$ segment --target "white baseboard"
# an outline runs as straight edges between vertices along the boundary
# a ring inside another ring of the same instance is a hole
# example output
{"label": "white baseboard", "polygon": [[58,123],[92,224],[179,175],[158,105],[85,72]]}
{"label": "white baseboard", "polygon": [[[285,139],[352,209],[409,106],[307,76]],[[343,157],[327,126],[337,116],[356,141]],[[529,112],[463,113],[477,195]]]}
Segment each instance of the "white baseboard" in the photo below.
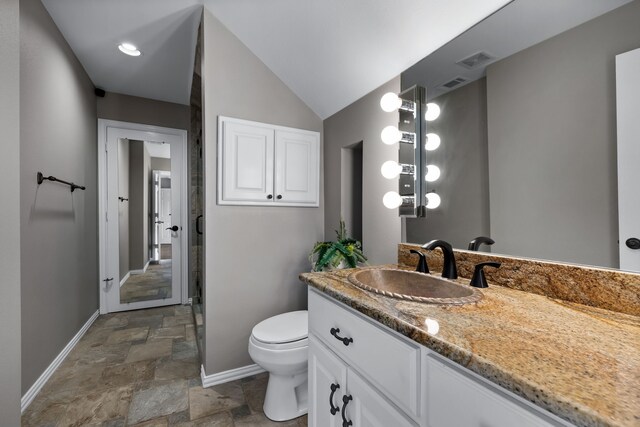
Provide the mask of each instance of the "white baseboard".
{"label": "white baseboard", "polygon": [[151,262],[151,259],[147,261],[147,262],[142,269],[135,270],[131,270],[129,273],[132,275],[135,275],[144,274],[148,268]]}
{"label": "white baseboard", "polygon": [[97,318],[100,311],[96,311],[87,321],[47,368],[24,395],[21,399],[21,412],[23,413],[32,402],[33,400],[56,370],[79,341]]}
{"label": "white baseboard", "polygon": [[225,383],[261,373],[266,371],[258,365],[254,364],[230,370],[217,373],[207,376],[203,365],[201,365],[201,379],[204,388]]}
{"label": "white baseboard", "polygon": [[126,281],[127,281],[130,276],[131,272],[128,272],[123,278],[120,282],[120,286],[121,288]]}

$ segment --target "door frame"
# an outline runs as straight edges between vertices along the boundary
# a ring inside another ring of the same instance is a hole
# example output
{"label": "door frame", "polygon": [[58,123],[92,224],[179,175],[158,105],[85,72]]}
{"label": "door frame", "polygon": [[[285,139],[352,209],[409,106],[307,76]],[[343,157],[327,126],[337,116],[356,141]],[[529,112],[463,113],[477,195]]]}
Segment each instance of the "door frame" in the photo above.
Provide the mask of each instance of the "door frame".
{"label": "door frame", "polygon": [[188,203],[188,185],[187,144],[187,134],[186,130],[112,120],[98,119],[98,205],[99,279],[97,284],[99,291],[100,314],[105,314],[109,312],[108,302],[105,293],[105,280],[107,276],[106,265],[107,249],[106,245],[107,215],[107,178],[107,132],[110,127],[132,135],[132,139],[144,140],[145,133],[152,141],[157,134],[165,134],[176,136],[181,140],[180,149],[182,153],[181,159],[182,178],[180,188],[180,205],[182,228],[180,235],[181,254],[180,259],[181,268],[180,275],[180,300],[182,304],[188,304],[188,238],[190,231],[190,227]]}

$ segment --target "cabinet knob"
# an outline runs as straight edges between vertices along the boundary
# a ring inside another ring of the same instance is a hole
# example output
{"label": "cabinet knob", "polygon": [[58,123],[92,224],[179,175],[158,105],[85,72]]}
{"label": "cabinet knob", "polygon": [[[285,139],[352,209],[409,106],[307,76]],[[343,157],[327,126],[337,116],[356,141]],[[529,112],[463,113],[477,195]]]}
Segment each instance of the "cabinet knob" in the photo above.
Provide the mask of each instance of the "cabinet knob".
{"label": "cabinet knob", "polygon": [[267,194],[267,199],[272,199],[273,197],[272,193],[271,195],[270,193],[268,196]]}
{"label": "cabinet knob", "polygon": [[640,249],[640,239],[636,238],[630,238],[625,241],[626,246],[631,249],[636,250]]}
{"label": "cabinet knob", "polygon": [[277,199],[279,200],[282,199],[282,195],[277,195]]}

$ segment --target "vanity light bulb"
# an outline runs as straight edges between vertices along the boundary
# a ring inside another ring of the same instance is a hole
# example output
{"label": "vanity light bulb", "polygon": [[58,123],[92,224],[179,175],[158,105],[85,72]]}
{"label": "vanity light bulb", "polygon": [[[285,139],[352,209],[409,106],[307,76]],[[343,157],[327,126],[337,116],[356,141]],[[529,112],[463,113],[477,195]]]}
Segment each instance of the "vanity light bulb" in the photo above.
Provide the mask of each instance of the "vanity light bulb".
{"label": "vanity light bulb", "polygon": [[383,111],[388,112],[392,112],[399,109],[402,105],[402,101],[395,93],[389,92],[382,96],[380,101],[380,105]]}
{"label": "vanity light bulb", "polygon": [[381,173],[384,178],[389,179],[393,179],[397,177],[402,171],[402,166],[392,160],[384,162],[381,168]]}
{"label": "vanity light bulb", "polygon": [[438,194],[431,192],[433,193],[428,193],[426,194],[427,202],[426,208],[429,209],[434,209],[440,206],[441,200],[440,196]]}
{"label": "vanity light bulb", "polygon": [[[433,182],[439,179],[439,178],[441,174],[440,168],[434,165],[427,165],[427,172],[425,176],[425,180],[428,182]],[[429,193],[432,194],[436,194],[434,193]]]}
{"label": "vanity light bulb", "polygon": [[388,145],[392,145],[400,141],[402,137],[402,133],[394,126],[387,126],[382,130],[381,134],[381,138],[384,143]]}
{"label": "vanity light bulb", "polygon": [[397,192],[391,191],[386,193],[383,197],[383,203],[386,208],[391,209],[395,209],[402,205],[402,198]]}
{"label": "vanity light bulb", "polygon": [[434,133],[428,133],[426,136],[426,141],[425,148],[427,151],[431,151],[435,150],[440,146],[441,142],[440,136]]}
{"label": "vanity light bulb", "polygon": [[432,121],[438,118],[440,114],[440,108],[437,104],[433,103],[429,103],[426,105],[427,109],[427,110],[425,114],[425,120],[428,121]]}

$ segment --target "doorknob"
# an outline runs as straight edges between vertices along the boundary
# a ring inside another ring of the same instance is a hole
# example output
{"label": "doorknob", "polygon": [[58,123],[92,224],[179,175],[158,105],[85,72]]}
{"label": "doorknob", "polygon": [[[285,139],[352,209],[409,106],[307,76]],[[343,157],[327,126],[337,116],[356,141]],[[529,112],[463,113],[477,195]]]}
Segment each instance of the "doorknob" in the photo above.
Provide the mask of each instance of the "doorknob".
{"label": "doorknob", "polygon": [[628,238],[625,243],[627,247],[631,249],[636,250],[640,249],[640,239],[636,238]]}
{"label": "doorknob", "polygon": [[174,225],[174,226],[166,228],[166,230],[172,230],[173,232],[177,232],[179,229],[180,228],[176,225]]}

